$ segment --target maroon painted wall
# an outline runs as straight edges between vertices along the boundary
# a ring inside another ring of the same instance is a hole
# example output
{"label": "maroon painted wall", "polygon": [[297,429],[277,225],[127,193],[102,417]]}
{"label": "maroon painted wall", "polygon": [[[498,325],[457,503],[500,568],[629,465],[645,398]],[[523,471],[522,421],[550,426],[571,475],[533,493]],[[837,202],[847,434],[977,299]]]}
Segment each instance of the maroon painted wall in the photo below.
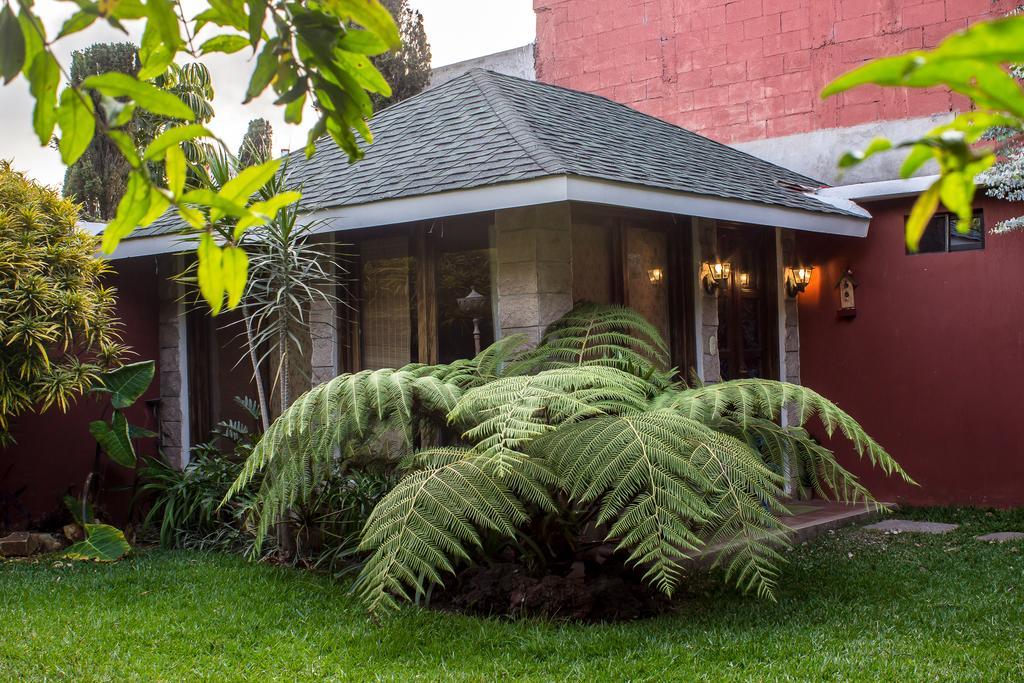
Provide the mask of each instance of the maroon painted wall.
{"label": "maroon painted wall", "polygon": [[[25,415],[14,420],[12,430],[18,444],[0,452],[0,530],[41,526],[57,522],[63,514],[62,496],[66,493],[79,494],[84,482],[94,463],[95,443],[88,430],[88,422],[100,418],[108,402],[87,395],[83,397],[65,414],[55,408],[41,415]],[[119,317],[123,324],[123,340],[135,351],[130,361],[158,359],[158,302],[155,260],[153,256],[114,261],[116,272],[109,281],[117,289]],[[134,473],[111,463],[104,456],[102,460],[104,475],[103,498],[110,522],[122,524],[127,514]],[[154,420],[145,407],[145,400],[159,396],[155,378],[150,390],[128,413],[129,422],[155,430]],[[141,442],[138,447],[139,452],[155,453],[154,443]]]}
{"label": "maroon painted wall", "polygon": [[[990,235],[987,231],[999,220],[1020,213],[1021,207],[986,199],[979,202],[985,213],[986,241],[985,250],[908,256],[904,251],[904,217],[911,205],[910,199],[865,205],[874,215],[867,239],[827,237],[803,233],[798,236],[798,252],[816,267],[812,284],[799,300],[802,382],[836,401],[857,419],[917,480],[919,487],[902,484],[858,463],[850,450],[844,448],[844,462],[860,475],[879,499],[910,504],[1024,505],[1024,438],[1019,407],[1024,378],[1024,234]],[[857,318],[837,320],[838,294],[834,284],[848,265],[860,284],[856,291]]]}

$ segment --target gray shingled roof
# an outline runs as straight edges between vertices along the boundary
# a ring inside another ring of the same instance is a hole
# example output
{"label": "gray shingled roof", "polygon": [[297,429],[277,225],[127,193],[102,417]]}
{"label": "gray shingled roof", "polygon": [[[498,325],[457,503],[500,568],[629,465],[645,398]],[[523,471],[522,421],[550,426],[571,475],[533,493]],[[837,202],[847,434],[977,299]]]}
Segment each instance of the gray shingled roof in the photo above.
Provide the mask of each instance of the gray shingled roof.
{"label": "gray shingled roof", "polygon": [[[370,123],[376,137],[362,161],[350,166],[343,152],[327,137],[318,142],[316,154],[308,160],[301,151],[288,155],[289,184],[302,187],[304,211],[355,205],[553,176],[577,176],[823,213],[854,216],[859,215],[808,196],[798,186],[818,188],[822,183],[599,96],[477,69],[379,112]],[[132,236],[148,236],[173,231],[176,223],[167,215],[152,226]]]}

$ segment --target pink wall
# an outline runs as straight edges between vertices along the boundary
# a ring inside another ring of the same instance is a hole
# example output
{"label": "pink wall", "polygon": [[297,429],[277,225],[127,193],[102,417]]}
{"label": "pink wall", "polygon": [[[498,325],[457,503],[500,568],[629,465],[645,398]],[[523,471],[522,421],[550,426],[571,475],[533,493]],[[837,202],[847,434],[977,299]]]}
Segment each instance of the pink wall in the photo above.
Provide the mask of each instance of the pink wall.
{"label": "pink wall", "polygon": [[1004,14],[1017,3],[1012,0],[533,0],[537,15],[537,73],[540,80],[603,95],[723,142],[738,142],[869,122],[932,115],[964,106],[947,92],[864,88],[823,102],[817,96],[828,80],[872,58],[935,45],[946,35],[980,19]]}
{"label": "pink wall", "polygon": [[[88,430],[88,422],[100,418],[106,403],[88,395],[83,397],[65,414],[55,409],[41,415],[23,415],[13,422],[12,431],[19,444],[0,452],[0,530],[38,525],[63,515],[62,496],[66,493],[79,494],[94,461],[95,443]],[[124,326],[123,339],[136,352],[130,361],[156,359],[158,354],[157,321],[158,301],[154,258],[145,257],[115,261],[116,274],[110,279],[118,294],[118,314]],[[112,464],[104,456],[105,470],[104,495],[111,521],[123,523],[130,499],[130,491],[116,492],[117,488],[131,487],[134,473]],[[128,413],[129,422],[155,430],[154,422],[145,407],[145,400],[159,395],[155,378],[150,390]],[[140,452],[155,453],[154,444],[143,442],[138,445]]]}
{"label": "pink wall", "polygon": [[[864,477],[872,491],[882,500],[919,504],[1024,505],[1024,443],[1019,406],[1024,373],[1024,234],[986,235],[985,250],[906,256],[903,244],[904,217],[912,204],[907,200],[868,205],[874,216],[867,239],[826,237],[800,233],[797,248],[803,258],[817,266],[812,284],[799,300],[802,382],[836,401],[856,418],[918,480],[919,488],[898,484],[863,466],[847,450],[845,462]],[[838,296],[834,284],[848,265],[861,285],[856,290],[857,318],[837,320]],[[1009,204],[983,199],[987,230],[1000,219],[1021,213]]]}

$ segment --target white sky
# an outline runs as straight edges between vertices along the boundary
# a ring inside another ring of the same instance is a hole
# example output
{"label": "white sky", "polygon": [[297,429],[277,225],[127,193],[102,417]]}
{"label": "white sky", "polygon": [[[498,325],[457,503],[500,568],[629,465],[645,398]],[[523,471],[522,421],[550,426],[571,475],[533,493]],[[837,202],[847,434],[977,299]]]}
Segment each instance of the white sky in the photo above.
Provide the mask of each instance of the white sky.
{"label": "white sky", "polygon": [[[535,21],[531,0],[410,0],[410,4],[423,13],[434,65],[439,66],[524,45],[535,39]],[[304,146],[307,127],[313,123],[312,115],[304,118],[304,126],[291,126],[284,123],[280,108],[272,105],[273,96],[269,93],[246,106],[241,105],[252,66],[244,52],[234,55],[211,55],[204,58],[214,80],[216,116],[210,127],[233,150],[237,149],[250,119],[262,116],[273,123],[275,150]],[[41,182],[59,187],[63,183],[64,168],[56,151],[39,145],[31,126],[32,102],[24,76],[20,76],[8,86],[0,85],[0,158],[13,159],[15,167]],[[91,28],[58,42],[58,56],[67,68],[70,64],[70,53],[93,43],[132,40],[137,43],[141,32],[129,38],[98,22]],[[55,0],[38,0],[35,7],[47,24],[48,35],[56,35],[62,23],[76,8],[74,4]]]}

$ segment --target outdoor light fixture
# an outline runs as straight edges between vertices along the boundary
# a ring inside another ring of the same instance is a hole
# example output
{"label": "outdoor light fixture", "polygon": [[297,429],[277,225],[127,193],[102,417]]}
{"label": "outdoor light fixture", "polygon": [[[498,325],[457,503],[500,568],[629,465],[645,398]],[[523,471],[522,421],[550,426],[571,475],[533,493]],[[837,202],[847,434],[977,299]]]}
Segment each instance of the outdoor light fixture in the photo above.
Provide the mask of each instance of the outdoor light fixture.
{"label": "outdoor light fixture", "polygon": [[790,297],[794,298],[800,293],[804,292],[811,280],[813,267],[809,266],[799,266],[787,268],[785,272],[785,285],[787,293]]}
{"label": "outdoor light fixture", "polygon": [[657,284],[661,283],[664,279],[664,272],[662,268],[653,268],[648,270],[648,274],[649,280],[651,284]]}
{"label": "outdoor light fixture", "polygon": [[457,298],[457,303],[460,310],[463,314],[471,318],[473,322],[473,329],[474,347],[476,355],[479,355],[481,348],[481,332],[479,324],[481,319],[486,313],[489,307],[489,303],[487,297],[479,293],[471,285],[471,292],[464,297]]}
{"label": "outdoor light fixture", "polygon": [[701,280],[707,294],[711,295],[715,293],[718,288],[727,285],[731,272],[731,263],[716,258],[714,261],[706,262],[702,263],[701,276]]}

